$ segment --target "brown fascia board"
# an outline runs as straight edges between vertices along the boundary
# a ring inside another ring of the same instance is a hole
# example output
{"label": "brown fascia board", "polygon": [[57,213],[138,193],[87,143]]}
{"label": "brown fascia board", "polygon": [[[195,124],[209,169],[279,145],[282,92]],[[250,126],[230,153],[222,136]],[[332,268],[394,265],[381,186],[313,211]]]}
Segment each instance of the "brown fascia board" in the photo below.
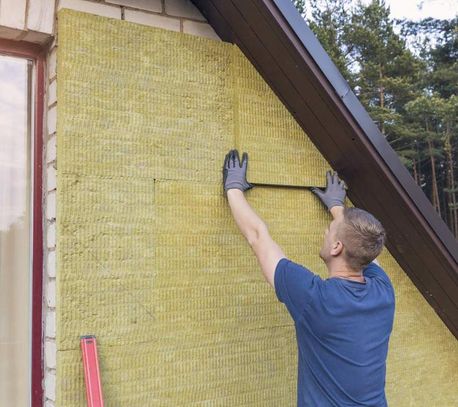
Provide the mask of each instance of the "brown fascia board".
{"label": "brown fascia board", "polygon": [[321,153],[349,186],[348,195],[354,205],[373,213],[383,224],[387,232],[387,248],[453,334],[458,338],[458,243],[446,225],[436,212],[427,198],[372,120],[317,39],[289,0],[192,0],[223,40],[237,44],[282,101]]}

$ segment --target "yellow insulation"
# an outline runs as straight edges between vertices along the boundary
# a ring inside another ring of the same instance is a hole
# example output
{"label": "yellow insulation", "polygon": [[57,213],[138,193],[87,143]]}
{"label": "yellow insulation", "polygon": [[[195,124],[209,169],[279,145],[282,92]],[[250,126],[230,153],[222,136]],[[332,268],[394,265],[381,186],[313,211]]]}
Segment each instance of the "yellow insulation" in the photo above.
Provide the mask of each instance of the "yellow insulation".
{"label": "yellow insulation", "polygon": [[241,150],[249,152],[250,182],[291,185],[307,185],[324,186],[325,180],[323,174],[329,169],[329,165],[309,139],[282,103],[239,49],[234,46],[232,50],[235,111],[234,119],[235,125],[235,147]]}
{"label": "yellow insulation", "polygon": [[[225,154],[234,146],[250,154],[248,181],[290,185],[325,185],[325,171],[331,167],[236,46],[230,44],[62,9],[59,13],[58,88],[57,338],[57,407],[85,407],[85,395],[79,335],[97,335],[105,405],[118,407],[175,406],[295,406],[297,357],[293,323],[271,287],[265,282],[253,253],[236,227],[223,193],[221,170]],[[380,262],[394,282],[398,303],[388,362],[387,395],[391,406],[457,406],[458,352],[457,342],[385,249]],[[258,187],[245,193],[288,257],[326,278],[326,268],[318,254],[330,215],[310,190]]]}

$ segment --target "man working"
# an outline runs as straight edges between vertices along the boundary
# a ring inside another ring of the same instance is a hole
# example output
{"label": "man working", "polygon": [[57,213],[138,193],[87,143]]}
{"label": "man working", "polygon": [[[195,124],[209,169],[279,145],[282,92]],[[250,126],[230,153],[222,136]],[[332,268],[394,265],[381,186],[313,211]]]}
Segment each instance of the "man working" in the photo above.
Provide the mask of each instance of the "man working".
{"label": "man working", "polygon": [[237,225],[255,253],[267,282],[274,288],[279,301],[284,303],[295,323],[298,351],[297,405],[318,407],[337,406],[386,406],[385,387],[386,361],[389,337],[392,330],[395,300],[393,288],[389,279],[380,266],[372,261],[381,253],[385,239],[385,232],[379,221],[366,211],[356,208],[345,208],[344,201],[346,194],[344,183],[328,171],[326,191],[312,187],[313,191],[328,208],[334,218],[325,232],[323,244],[319,254],[328,267],[329,277],[323,280],[306,268],[288,259],[280,248],[272,239],[266,225],[253,210],[245,198],[244,191],[253,187],[246,179],[248,156],[244,152],[241,164],[237,150],[231,150],[226,156],[223,168],[223,181],[229,204]]}

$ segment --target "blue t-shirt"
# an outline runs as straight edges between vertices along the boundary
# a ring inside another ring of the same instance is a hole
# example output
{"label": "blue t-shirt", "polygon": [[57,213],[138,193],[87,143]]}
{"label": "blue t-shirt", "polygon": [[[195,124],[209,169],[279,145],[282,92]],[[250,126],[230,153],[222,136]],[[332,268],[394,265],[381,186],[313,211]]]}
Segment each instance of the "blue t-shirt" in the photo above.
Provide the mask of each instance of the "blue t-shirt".
{"label": "blue t-shirt", "polygon": [[381,267],[372,262],[363,271],[366,283],[333,277],[324,280],[306,268],[283,257],[276,266],[274,282],[277,297],[287,308],[295,323],[298,353],[297,407],[327,407],[366,406],[381,407],[387,405],[385,394],[386,361],[389,337],[392,330],[395,304],[394,290],[388,277]]}

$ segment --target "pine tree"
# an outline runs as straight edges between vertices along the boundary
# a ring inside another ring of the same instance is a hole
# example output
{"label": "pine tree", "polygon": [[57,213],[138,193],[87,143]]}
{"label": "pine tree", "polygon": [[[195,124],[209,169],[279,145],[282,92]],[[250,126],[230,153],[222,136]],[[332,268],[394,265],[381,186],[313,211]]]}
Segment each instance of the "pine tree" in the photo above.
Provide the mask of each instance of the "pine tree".
{"label": "pine tree", "polygon": [[418,95],[416,86],[422,67],[422,62],[408,50],[405,42],[395,33],[389,9],[383,0],[374,0],[368,5],[359,4],[352,16],[350,28],[347,33],[346,42],[353,44],[352,53],[360,68],[356,82],[356,88],[357,94],[389,142],[399,138],[399,134],[407,131],[403,118],[403,106]]}
{"label": "pine tree", "polygon": [[307,8],[310,12],[311,18],[307,21],[310,27],[317,37],[341,73],[353,89],[355,85],[354,76],[352,69],[354,62],[351,55],[353,46],[346,41],[347,31],[348,31],[351,17],[351,10],[352,0],[308,0]]}
{"label": "pine tree", "polygon": [[[456,154],[458,147],[457,103],[458,81],[458,18],[447,20],[426,19],[419,22],[391,19],[389,9],[383,0],[373,0],[368,6],[358,2],[355,7],[352,0],[292,0],[303,16],[309,16],[308,23],[334,62],[355,92],[403,163],[411,172],[416,183],[425,190],[438,214],[443,217],[458,238],[458,172]],[[400,34],[396,33],[395,26],[401,29]]]}
{"label": "pine tree", "polygon": [[437,160],[442,160],[441,129],[443,124],[441,118],[441,113],[444,109],[444,101],[439,97],[425,96],[421,96],[406,104],[406,110],[407,114],[411,121],[421,127],[421,131],[418,136],[426,143],[428,155],[430,162],[430,176],[431,182],[430,195],[432,204],[438,213],[441,214],[441,203],[439,195],[437,168]]}
{"label": "pine tree", "polygon": [[[442,215],[454,234],[458,237],[456,198],[457,188],[457,169],[455,153],[458,145],[458,131],[456,121],[457,114],[456,101],[458,89],[458,64],[457,60],[458,52],[458,18],[451,20],[440,20],[429,18],[418,22],[404,21],[400,22],[403,34],[410,42],[415,51],[425,62],[426,68],[419,86],[423,89],[425,98],[430,98],[430,105],[436,105],[435,119],[438,123],[436,131],[440,140],[438,147],[441,153],[436,156],[436,164],[437,187],[442,198]],[[432,175],[428,176],[432,180]]]}
{"label": "pine tree", "polygon": [[446,163],[446,186],[443,190],[447,196],[447,207],[448,223],[452,231],[458,239],[458,204],[457,200],[458,184],[456,181],[455,173],[456,169],[456,160],[455,156],[456,152],[456,145],[458,129],[457,116],[458,118],[458,97],[453,95],[444,102],[440,113],[442,121],[444,138],[443,138]]}
{"label": "pine tree", "polygon": [[420,21],[395,20],[401,29],[401,35],[409,42],[410,46],[414,51],[425,63],[427,67],[424,78],[423,87],[435,92],[445,99],[458,93],[458,16],[453,19],[446,20],[427,18]]}

